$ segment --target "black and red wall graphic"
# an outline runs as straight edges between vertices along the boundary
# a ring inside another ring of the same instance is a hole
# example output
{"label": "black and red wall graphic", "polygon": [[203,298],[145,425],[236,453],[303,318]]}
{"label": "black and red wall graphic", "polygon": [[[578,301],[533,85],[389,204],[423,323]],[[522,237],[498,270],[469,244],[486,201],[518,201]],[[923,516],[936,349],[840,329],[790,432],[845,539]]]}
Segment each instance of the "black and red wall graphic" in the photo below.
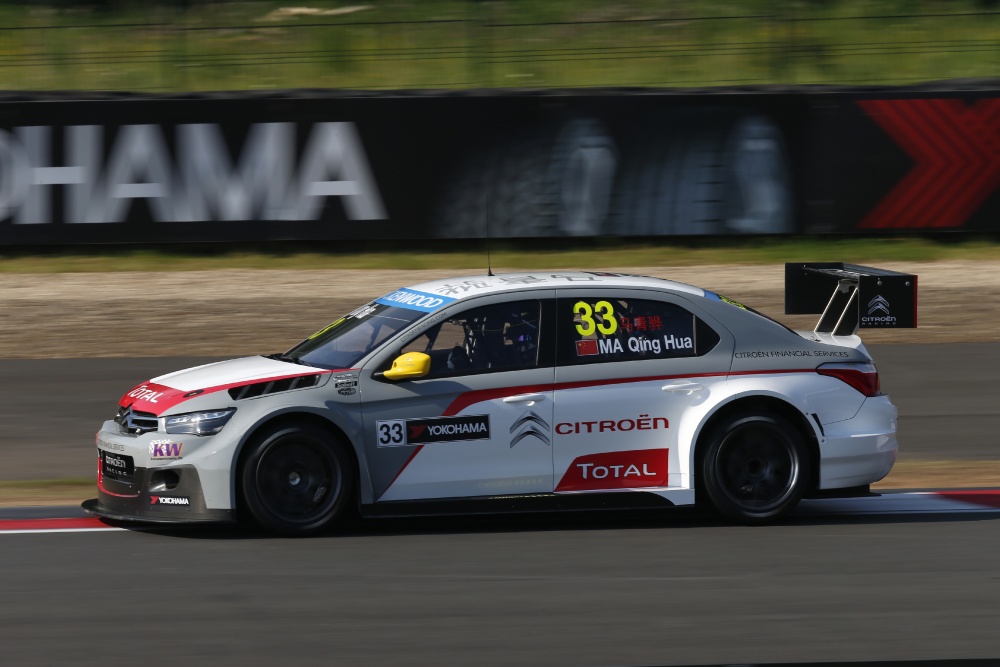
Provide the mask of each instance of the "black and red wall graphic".
{"label": "black and red wall graphic", "polygon": [[349,93],[341,91],[219,94],[197,98],[139,96],[82,100],[69,93],[0,101],[0,245],[297,241],[427,241],[480,238],[489,235],[510,238],[708,236],[748,234],[889,234],[1000,231],[1000,81],[970,90],[949,90],[947,85],[877,90],[816,87],[695,90],[477,91],[467,93]]}

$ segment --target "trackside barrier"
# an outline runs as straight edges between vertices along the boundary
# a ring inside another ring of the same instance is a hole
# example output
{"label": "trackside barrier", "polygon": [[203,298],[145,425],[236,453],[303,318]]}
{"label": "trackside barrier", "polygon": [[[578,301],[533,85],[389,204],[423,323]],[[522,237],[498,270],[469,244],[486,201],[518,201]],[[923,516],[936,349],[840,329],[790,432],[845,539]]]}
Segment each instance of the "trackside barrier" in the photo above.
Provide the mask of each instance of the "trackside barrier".
{"label": "trackside barrier", "polygon": [[546,91],[475,91],[471,93],[358,93],[310,91],[174,96],[53,95],[0,99],[0,245],[296,240],[410,240],[478,238],[486,235],[487,206],[492,237],[559,237],[1000,231],[1000,83],[992,81],[894,89],[772,88],[677,91],[621,89]]}

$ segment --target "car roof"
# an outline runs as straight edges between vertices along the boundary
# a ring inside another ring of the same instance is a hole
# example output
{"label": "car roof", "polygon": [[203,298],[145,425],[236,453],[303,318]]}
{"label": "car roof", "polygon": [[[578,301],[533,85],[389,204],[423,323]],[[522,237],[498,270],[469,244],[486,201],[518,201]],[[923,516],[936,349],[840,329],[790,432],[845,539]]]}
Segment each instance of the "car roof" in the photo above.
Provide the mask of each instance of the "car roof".
{"label": "car roof", "polygon": [[430,281],[410,286],[405,290],[443,297],[448,301],[488,294],[539,288],[602,288],[606,287],[629,288],[651,288],[705,297],[705,290],[680,282],[644,276],[604,272],[560,271],[527,271],[518,273],[505,273],[492,276],[480,274]]}

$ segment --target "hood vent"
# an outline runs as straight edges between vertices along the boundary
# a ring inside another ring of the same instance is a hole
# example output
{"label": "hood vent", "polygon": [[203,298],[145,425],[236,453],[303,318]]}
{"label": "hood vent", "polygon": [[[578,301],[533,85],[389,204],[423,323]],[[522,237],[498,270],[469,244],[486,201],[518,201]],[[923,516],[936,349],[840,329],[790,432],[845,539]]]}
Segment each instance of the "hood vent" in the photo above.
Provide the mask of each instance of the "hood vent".
{"label": "hood vent", "polygon": [[239,400],[258,397],[297,389],[301,389],[316,386],[321,376],[316,374],[256,383],[233,388],[227,391],[233,400]]}

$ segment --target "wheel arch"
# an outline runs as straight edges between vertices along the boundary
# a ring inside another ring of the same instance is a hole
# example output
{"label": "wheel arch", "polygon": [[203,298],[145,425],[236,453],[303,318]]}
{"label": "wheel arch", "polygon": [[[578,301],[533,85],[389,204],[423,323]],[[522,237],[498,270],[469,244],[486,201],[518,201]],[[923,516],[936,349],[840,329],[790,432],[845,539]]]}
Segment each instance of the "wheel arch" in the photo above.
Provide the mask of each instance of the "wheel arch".
{"label": "wheel arch", "polygon": [[350,455],[357,482],[355,503],[359,508],[362,488],[367,478],[362,475],[360,458],[355,444],[343,428],[331,420],[322,415],[302,409],[294,409],[268,415],[259,421],[243,435],[234,455],[233,463],[230,467],[230,484],[232,508],[237,511],[241,510],[243,501],[241,497],[242,493],[239,477],[248,451],[247,445],[263,430],[286,424],[295,424],[308,423],[322,428],[341,440]]}
{"label": "wheel arch", "polygon": [[690,452],[689,469],[697,503],[701,482],[701,461],[705,448],[707,436],[718,423],[737,413],[750,412],[772,412],[787,419],[804,437],[810,454],[810,465],[807,492],[818,488],[820,467],[820,455],[819,444],[821,433],[817,432],[818,425],[803,412],[785,397],[772,394],[751,394],[734,397],[729,401],[719,405],[707,415],[696,432]]}

